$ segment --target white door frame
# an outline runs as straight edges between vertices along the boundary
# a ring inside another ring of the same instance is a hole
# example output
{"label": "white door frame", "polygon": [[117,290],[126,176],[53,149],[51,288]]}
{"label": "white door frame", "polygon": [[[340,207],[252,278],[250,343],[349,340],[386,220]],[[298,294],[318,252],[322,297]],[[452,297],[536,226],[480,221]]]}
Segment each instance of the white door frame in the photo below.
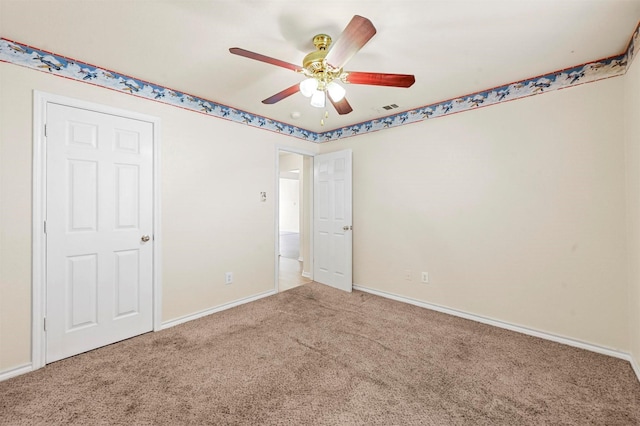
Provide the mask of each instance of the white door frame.
{"label": "white door frame", "polygon": [[46,148],[45,127],[47,116],[47,105],[51,103],[89,110],[100,113],[109,114],[151,123],[153,130],[153,294],[153,331],[161,330],[161,289],[162,277],[161,258],[160,175],[160,119],[156,117],[39,91],[35,90],[33,94],[33,178],[32,213],[32,370],[46,366],[46,335],[44,331],[44,320],[46,312],[46,236],[44,232],[44,223],[46,216]]}
{"label": "white door frame", "polygon": [[[280,166],[279,156],[281,152],[297,154],[309,157],[313,160],[317,154],[313,152],[300,149],[294,147],[276,146],[275,153],[275,195],[274,199],[275,211],[275,246],[274,250],[275,254],[275,275],[274,288],[277,293],[279,290],[279,255],[280,251],[279,246],[279,206],[280,196],[279,192]],[[310,255],[308,260],[310,267],[310,279],[313,280],[313,194],[313,182],[311,182],[311,194],[309,194],[311,198],[310,221],[310,226],[309,245]],[[313,164],[310,166],[313,168]]]}

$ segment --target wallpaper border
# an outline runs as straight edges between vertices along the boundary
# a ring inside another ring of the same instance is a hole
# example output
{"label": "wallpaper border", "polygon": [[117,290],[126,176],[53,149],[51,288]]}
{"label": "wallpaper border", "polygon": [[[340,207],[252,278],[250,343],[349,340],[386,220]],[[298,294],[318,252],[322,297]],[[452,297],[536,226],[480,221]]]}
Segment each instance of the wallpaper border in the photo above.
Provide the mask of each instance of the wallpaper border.
{"label": "wallpaper border", "polygon": [[220,103],[177,91],[136,78],[72,59],[0,37],[0,61],[17,65],[128,94],[204,114],[318,143],[336,140],[445,116],[579,85],[625,74],[640,46],[637,42],[640,31],[640,22],[636,27],[624,52],[614,56],[478,92],[352,125],[320,133],[315,132],[227,106]]}

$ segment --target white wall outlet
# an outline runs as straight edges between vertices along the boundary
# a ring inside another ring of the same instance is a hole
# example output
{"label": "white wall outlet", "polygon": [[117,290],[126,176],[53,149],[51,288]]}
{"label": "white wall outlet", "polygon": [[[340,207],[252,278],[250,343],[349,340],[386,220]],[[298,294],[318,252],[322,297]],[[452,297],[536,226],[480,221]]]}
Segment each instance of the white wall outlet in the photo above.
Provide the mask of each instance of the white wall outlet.
{"label": "white wall outlet", "polygon": [[226,272],[225,275],[225,284],[231,284],[233,281],[233,272]]}
{"label": "white wall outlet", "polygon": [[428,272],[422,272],[422,276],[421,278],[423,283],[428,283],[429,281],[429,277]]}
{"label": "white wall outlet", "polygon": [[404,276],[405,280],[410,281],[412,280],[412,274],[411,270],[405,270]]}

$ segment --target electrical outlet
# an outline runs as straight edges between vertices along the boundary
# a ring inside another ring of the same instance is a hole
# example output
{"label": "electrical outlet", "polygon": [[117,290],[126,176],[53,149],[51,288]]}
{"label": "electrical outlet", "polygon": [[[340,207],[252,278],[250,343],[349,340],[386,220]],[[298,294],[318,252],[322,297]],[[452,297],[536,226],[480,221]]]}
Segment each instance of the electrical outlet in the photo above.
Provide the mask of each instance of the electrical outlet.
{"label": "electrical outlet", "polygon": [[428,272],[422,272],[422,282],[424,283],[428,283],[429,281],[429,279]]}
{"label": "electrical outlet", "polygon": [[231,284],[233,281],[233,272],[226,272],[225,275],[225,284]]}
{"label": "electrical outlet", "polygon": [[405,270],[405,275],[404,273],[405,280],[410,281],[412,280],[412,274],[411,270]]}

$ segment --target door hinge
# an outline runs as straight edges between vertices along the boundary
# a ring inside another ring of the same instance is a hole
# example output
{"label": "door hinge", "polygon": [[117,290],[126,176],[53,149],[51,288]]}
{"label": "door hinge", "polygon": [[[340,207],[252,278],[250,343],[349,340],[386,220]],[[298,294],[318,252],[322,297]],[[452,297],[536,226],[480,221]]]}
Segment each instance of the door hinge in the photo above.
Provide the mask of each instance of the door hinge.
{"label": "door hinge", "polygon": [[47,331],[46,326],[46,318],[47,317],[43,318],[43,328],[45,332]]}
{"label": "door hinge", "polygon": [[44,221],[44,232],[46,235],[47,231],[47,223],[48,222]]}
{"label": "door hinge", "polygon": [[47,124],[44,124],[44,136],[47,137]]}

